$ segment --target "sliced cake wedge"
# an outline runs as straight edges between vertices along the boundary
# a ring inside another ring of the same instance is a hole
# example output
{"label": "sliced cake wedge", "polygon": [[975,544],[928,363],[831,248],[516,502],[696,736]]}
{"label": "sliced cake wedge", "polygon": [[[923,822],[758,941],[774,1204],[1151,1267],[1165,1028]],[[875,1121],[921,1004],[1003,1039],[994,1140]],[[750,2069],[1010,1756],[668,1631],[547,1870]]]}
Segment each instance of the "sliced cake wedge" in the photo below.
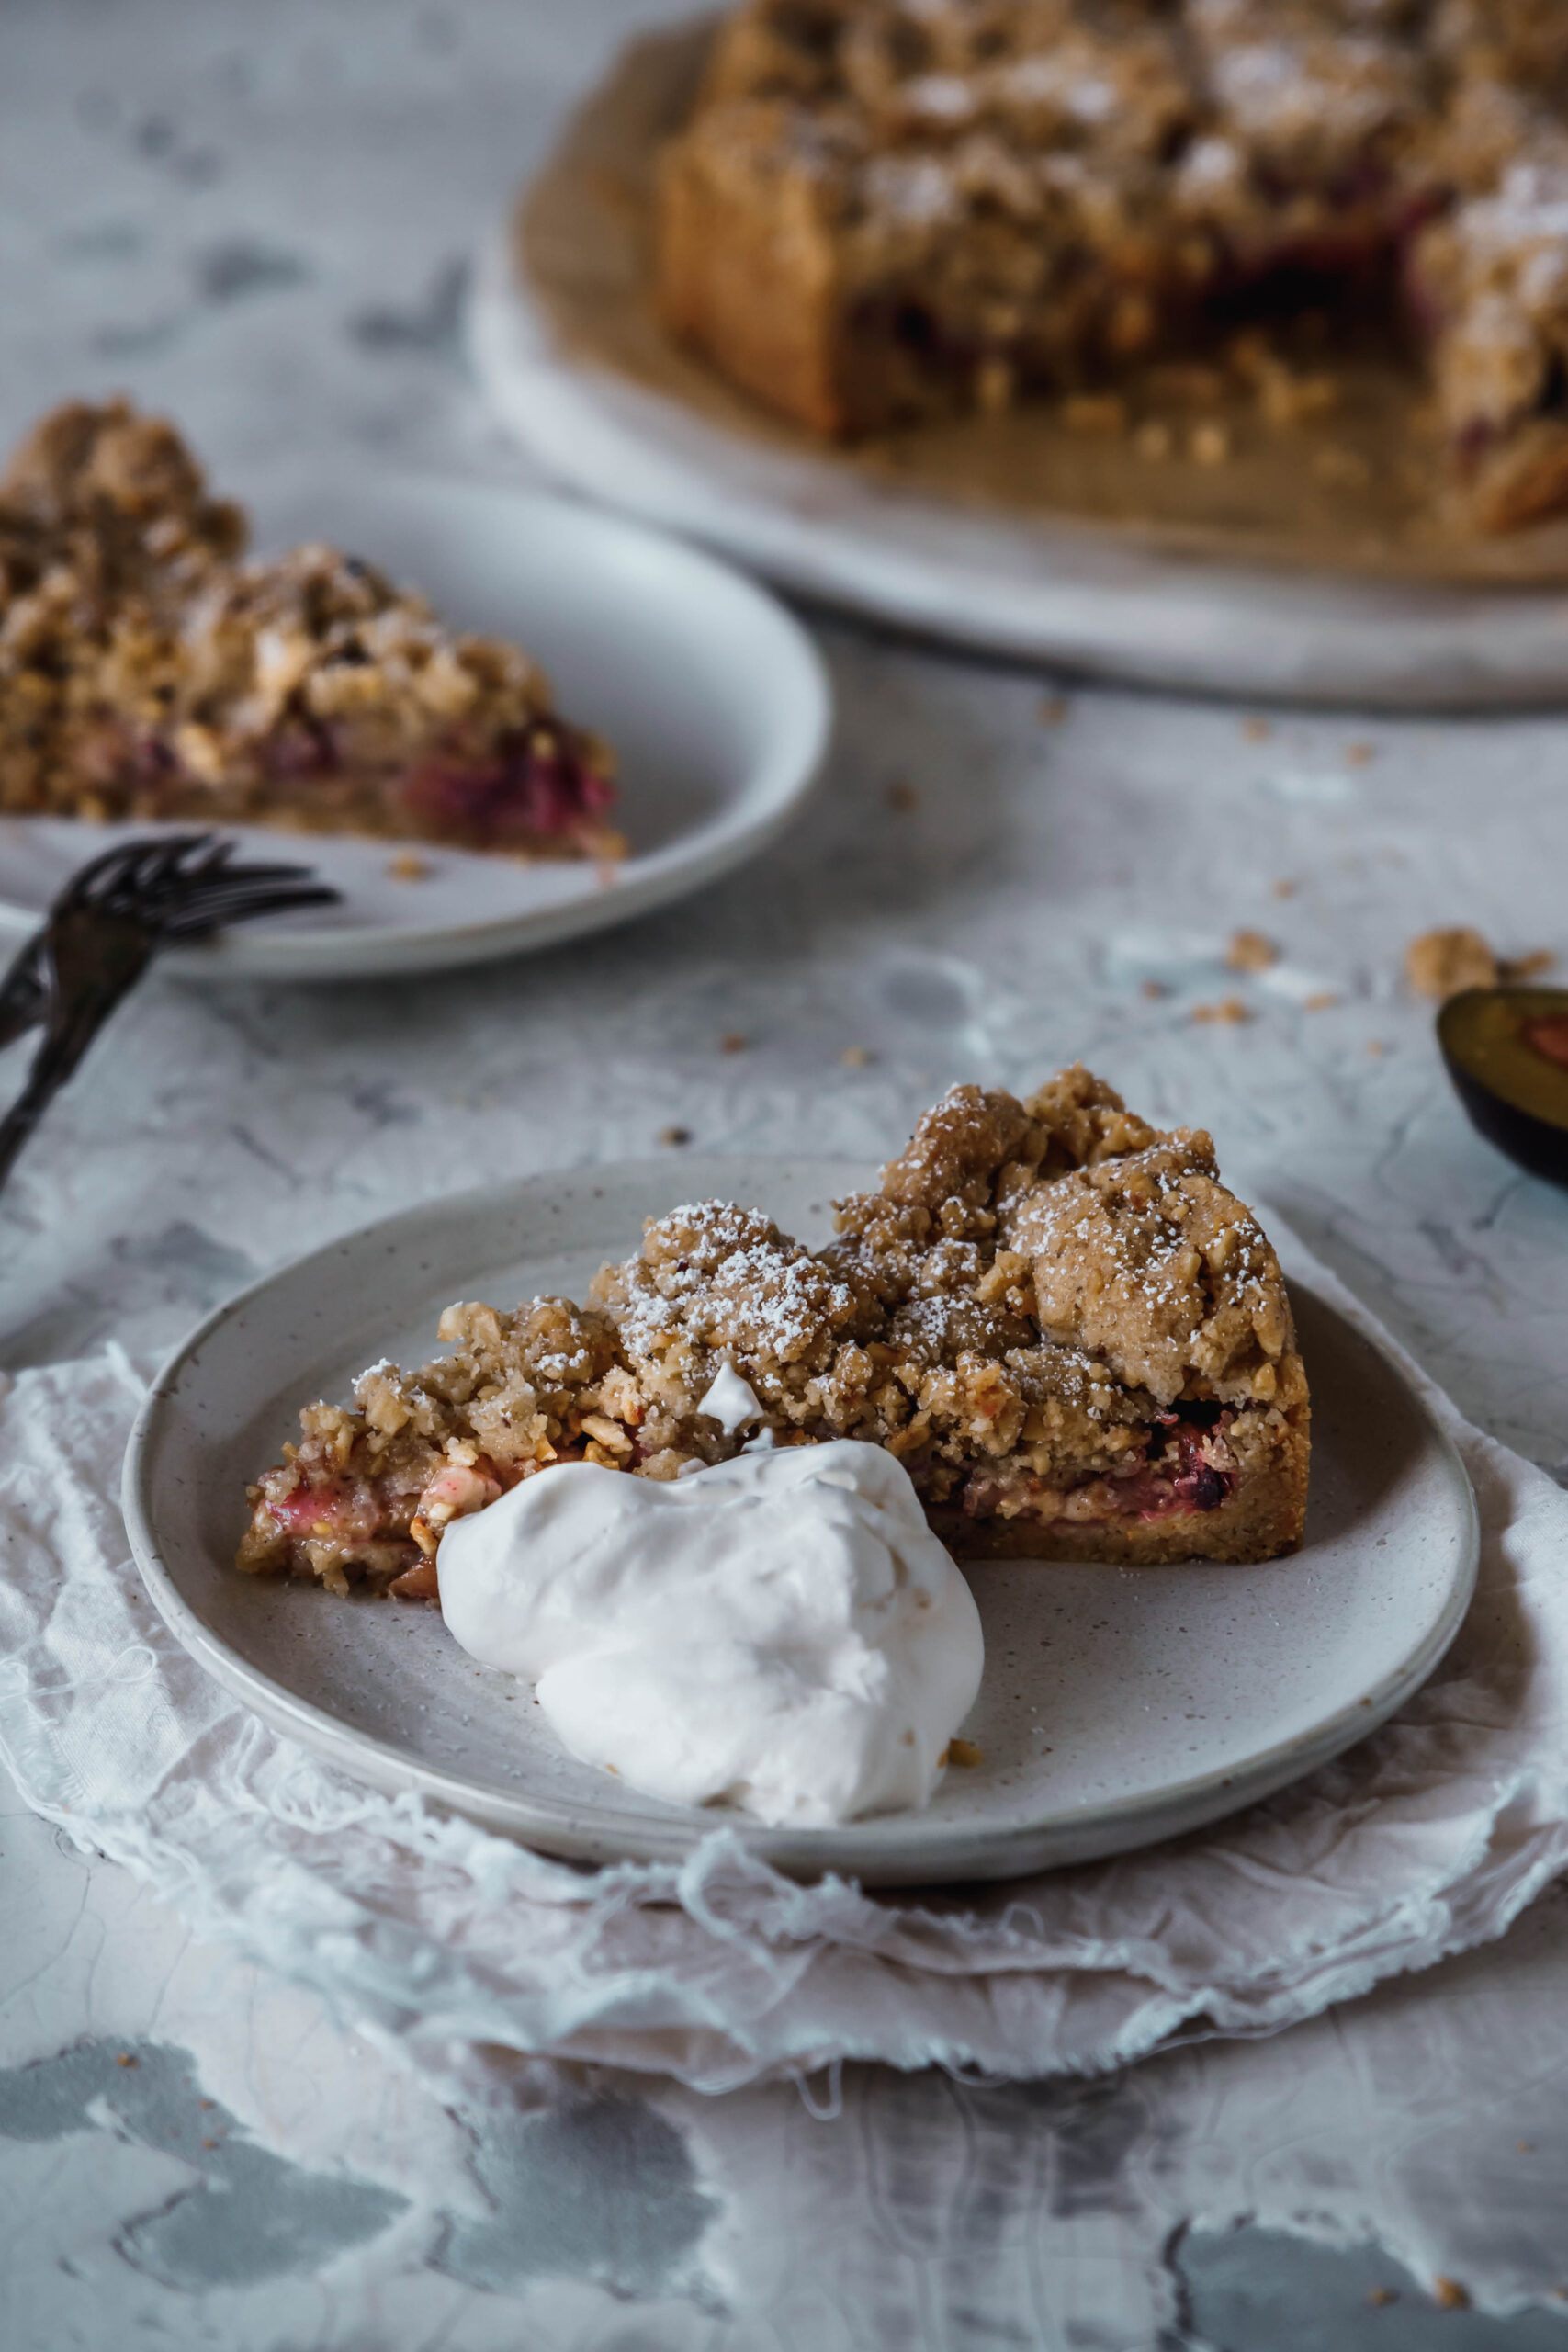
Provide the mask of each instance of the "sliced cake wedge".
{"label": "sliced cake wedge", "polygon": [[650,1219],[637,1254],[600,1272],[586,1304],[539,1297],[508,1311],[469,1301],[447,1308],[437,1334],[449,1351],[415,1372],[380,1363],[358,1377],[352,1405],[307,1405],[298,1442],[247,1490],[251,1515],[237,1563],[249,1572],[318,1577],[332,1588],[434,1597],[434,1555],[444,1526],[560,1462],[584,1459],[658,1480],[732,1458],[745,1445],[857,1439],[886,1446],[908,1469],[933,1527],[955,1554],[1148,1564],[1192,1559],[1262,1561],[1294,1548],[1303,1529],[1310,1445],[1308,1385],[1277,1256],[1255,1217],[1221,1182],[1206,1133],[1156,1131],[1079,1065],[1027,1098],[960,1086],[927,1113],[876,1188],[839,1204],[837,1238],[813,1254],[757,1209],[707,1199]]}

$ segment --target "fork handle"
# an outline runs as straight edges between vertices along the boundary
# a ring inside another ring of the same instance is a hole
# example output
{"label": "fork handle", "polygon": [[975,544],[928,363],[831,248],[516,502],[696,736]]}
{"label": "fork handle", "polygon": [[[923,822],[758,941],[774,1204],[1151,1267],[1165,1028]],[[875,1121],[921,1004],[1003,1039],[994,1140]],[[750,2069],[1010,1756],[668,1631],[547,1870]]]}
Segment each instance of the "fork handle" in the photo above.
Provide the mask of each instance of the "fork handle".
{"label": "fork handle", "polygon": [[17,1159],[53,1098],[73,1074],[99,1030],[140,978],[156,949],[152,937],[118,924],[99,931],[98,955],[73,972],[71,957],[52,956],[54,985],[44,1036],[22,1091],[0,1122],[0,1187],[6,1182]]}

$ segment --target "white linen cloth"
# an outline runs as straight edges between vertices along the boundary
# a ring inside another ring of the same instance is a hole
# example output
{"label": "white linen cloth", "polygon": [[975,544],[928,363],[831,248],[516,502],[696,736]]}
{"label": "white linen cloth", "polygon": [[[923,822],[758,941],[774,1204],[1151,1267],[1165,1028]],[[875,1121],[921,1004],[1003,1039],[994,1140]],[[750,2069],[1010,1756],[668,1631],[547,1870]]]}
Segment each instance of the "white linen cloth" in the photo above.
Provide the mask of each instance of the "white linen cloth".
{"label": "white linen cloth", "polygon": [[[176,1904],[197,1936],[225,1939],[326,1997],[337,2014],[445,2075],[485,2047],[669,2074],[708,2092],[857,2056],[911,2069],[932,2063],[1009,2079],[1100,2071],[1197,2033],[1263,2034],[1282,2029],[1395,1974],[1495,1937],[1568,1860],[1568,1498],[1545,1475],[1476,1430],[1402,1357],[1455,1437],[1478,1492],[1483,1547],[1477,1599],[1450,1657],[1393,1720],[1332,1766],[1214,1828],[1145,1851],[971,1894],[869,1894],[839,1881],[803,1888],[756,1862],[718,1826],[682,1867],[631,1865],[588,1872],[534,1854],[478,1827],[362,1788],[269,1729],[209,1679],[161,1624],[131,1566],[118,1499],[121,1452],[142,1385],[128,1359],[114,1353],[19,1374],[0,1404],[0,1751],[28,1803],[83,1846],[102,1849]],[[1365,1329],[1392,1344],[1325,1268],[1311,1267],[1313,1283]]]}

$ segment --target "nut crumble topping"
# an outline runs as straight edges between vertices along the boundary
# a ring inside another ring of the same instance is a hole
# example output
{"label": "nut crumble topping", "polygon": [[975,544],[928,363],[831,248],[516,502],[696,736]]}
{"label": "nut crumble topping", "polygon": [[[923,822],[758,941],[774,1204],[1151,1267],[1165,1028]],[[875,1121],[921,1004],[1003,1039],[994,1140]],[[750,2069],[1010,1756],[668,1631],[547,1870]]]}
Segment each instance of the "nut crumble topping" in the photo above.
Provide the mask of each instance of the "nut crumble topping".
{"label": "nut crumble topping", "polygon": [[358,1376],[352,1405],[306,1408],[300,1444],[254,1486],[241,1566],[424,1597],[442,1527],[560,1461],[587,1461],[662,1480],[730,1458],[743,1442],[702,1408],[725,1368],[750,1386],[773,1443],[852,1438],[884,1445],[905,1464],[938,1530],[959,1550],[1023,1549],[1105,1557],[1268,1556],[1298,1540],[1305,1478],[1307,1391],[1278,1261],[1255,1219],[1218,1181],[1211,1139],[1197,1130],[1160,1134],[1078,1065],[1021,1102],[1004,1091],[957,1086],[926,1114],[877,1187],[840,1203],[835,1239],[813,1254],[758,1210],[717,1199],[689,1202],[649,1222],[638,1253],[599,1272],[585,1305],[543,1297],[507,1312],[476,1302],[448,1307],[438,1329],[449,1352],[413,1373],[378,1363]]}

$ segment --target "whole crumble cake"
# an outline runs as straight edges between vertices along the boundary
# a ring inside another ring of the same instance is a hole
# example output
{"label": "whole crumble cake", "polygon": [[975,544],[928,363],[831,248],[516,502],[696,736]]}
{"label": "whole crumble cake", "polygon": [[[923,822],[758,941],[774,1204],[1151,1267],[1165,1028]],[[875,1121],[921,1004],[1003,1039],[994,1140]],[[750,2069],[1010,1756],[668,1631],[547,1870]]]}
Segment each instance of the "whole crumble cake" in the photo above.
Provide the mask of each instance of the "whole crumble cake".
{"label": "whole crumble cake", "polygon": [[[660,315],[741,386],[823,435],[850,436],[952,411],[999,409],[1028,390],[1080,397],[1140,368],[1224,352],[1244,322],[1257,373],[1256,322],[1321,313],[1343,335],[1396,315],[1432,377],[1453,477],[1475,528],[1504,531],[1568,507],[1568,9],[1558,0],[749,0],[722,24],[692,116],[661,157],[656,241]],[[1266,362],[1265,404],[1289,406],[1290,370]]]}
{"label": "whole crumble cake", "polygon": [[[836,1239],[813,1255],[756,1209],[705,1200],[649,1221],[637,1256],[600,1271],[585,1305],[538,1297],[509,1312],[470,1302],[448,1307],[438,1329],[450,1351],[415,1373],[380,1363],[359,1376],[352,1407],[316,1403],[301,1413],[301,1442],[253,1486],[239,1566],[412,1598],[435,1596],[434,1555],[444,1526],[559,1462],[586,1460],[659,1480],[731,1458],[746,1443],[857,1439],[886,1446],[908,1468],[934,1530],[956,1554],[1150,1564],[1188,1558],[1263,1561],[1296,1547],[1303,1526],[1309,1453],[1308,1390],[1279,1261],[1252,1214],[1220,1182],[1206,1133],[1155,1130],[1079,1065],[1028,1099],[961,1086],[928,1113],[875,1190],[839,1204]],[[732,1430],[703,1406],[725,1369],[750,1389],[758,1411]]]}
{"label": "whole crumble cake", "polygon": [[268,824],[295,830],[418,839],[529,857],[611,856],[625,846],[608,823],[614,763],[605,744],[559,718],[542,672],[518,648],[496,639],[452,633],[420,597],[397,588],[369,563],[323,545],[305,545],[273,561],[245,561],[246,520],[237,505],[209,497],[201,470],[174,427],[118,402],[62,406],[37,425],[0,477],[0,813]]}

